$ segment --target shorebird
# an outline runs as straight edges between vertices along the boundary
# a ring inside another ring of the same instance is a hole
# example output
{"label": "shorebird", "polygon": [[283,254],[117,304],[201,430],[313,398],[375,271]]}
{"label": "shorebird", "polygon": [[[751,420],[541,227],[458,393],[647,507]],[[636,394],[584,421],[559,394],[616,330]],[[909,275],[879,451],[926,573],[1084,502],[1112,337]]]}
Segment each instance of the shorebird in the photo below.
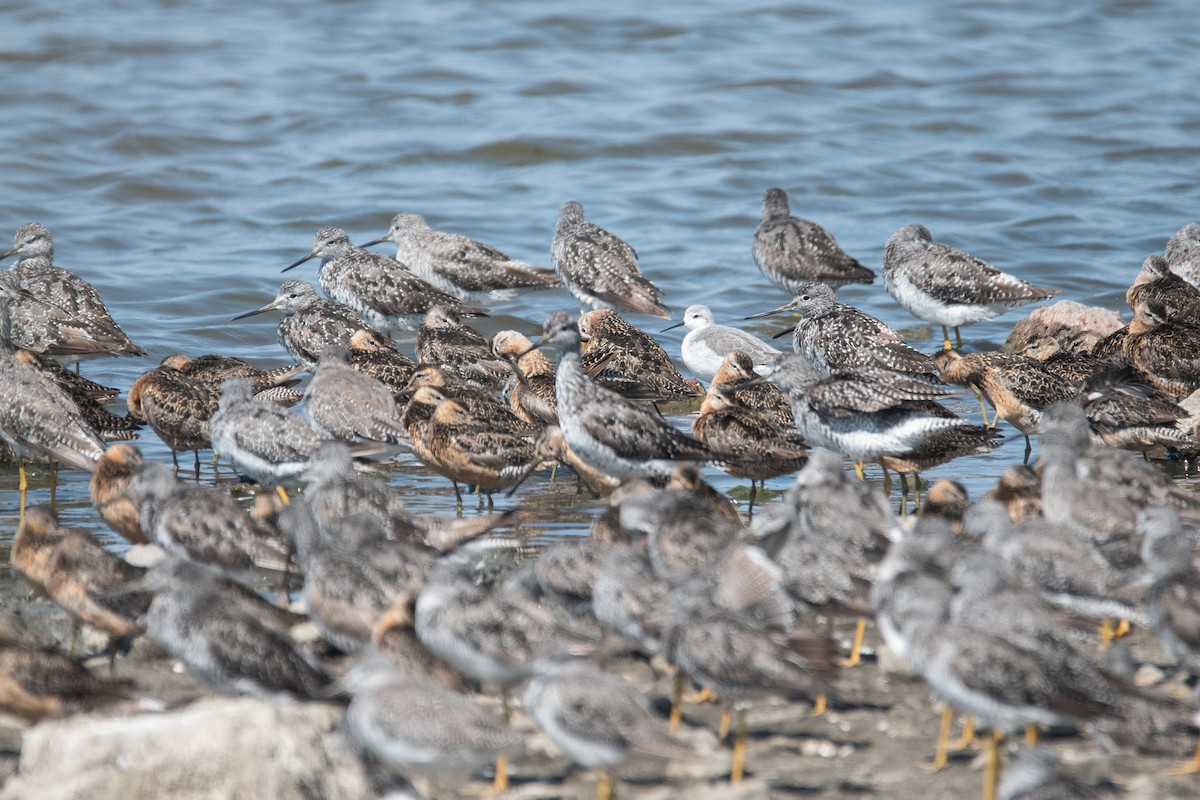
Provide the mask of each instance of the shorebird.
{"label": "shorebird", "polygon": [[85,422],[106,441],[125,441],[137,439],[142,425],[140,421],[129,416],[118,416],[107,409],[103,403],[116,397],[117,390],[111,390],[81,376],[51,359],[25,349],[18,349],[13,353],[16,359],[31,366],[53,381],[72,402]]}
{"label": "shorebird", "polygon": [[1088,421],[1080,407],[1069,403],[1057,403],[1045,409],[1042,422],[1042,511],[1048,521],[1067,526],[1094,544],[1114,569],[1131,569],[1140,566],[1141,542],[1136,530],[1137,515],[1143,509],[1154,506],[1172,506],[1187,520],[1200,519],[1200,498],[1151,465],[1127,453],[1093,441]]}
{"label": "shorebird", "polygon": [[280,343],[291,357],[313,371],[321,354],[330,344],[339,344],[350,348],[352,336],[359,335],[368,340],[376,340],[382,348],[390,346],[390,340],[370,327],[351,306],[321,298],[312,284],[297,279],[283,282],[274,300],[260,307],[236,316],[231,320],[238,320],[275,310],[281,310],[284,314],[279,323],[277,331]]}
{"label": "shorebird", "polygon": [[800,354],[780,354],[768,368],[768,378],[788,394],[797,428],[809,445],[824,447],[848,456],[857,462],[856,471],[861,479],[863,461],[904,454],[915,449],[937,432],[971,424],[953,415],[932,414],[914,401],[931,401],[951,394],[948,390],[915,376],[869,368],[851,372],[836,372],[825,378]]}
{"label": "shorebird", "polygon": [[1049,800],[1053,798],[1073,798],[1093,800],[1117,800],[1124,795],[1123,789],[1109,782],[1088,783],[1061,771],[1058,761],[1050,752],[1037,748],[1024,747],[1020,749],[1013,755],[997,788],[998,800]]}
{"label": "shorebird", "polygon": [[299,480],[317,447],[330,438],[314,430],[304,419],[276,405],[254,399],[248,380],[232,377],[223,383],[217,412],[213,414],[210,424],[212,443],[215,451],[228,459],[244,474],[256,482],[283,488],[285,484],[293,484]]}
{"label": "shorebird", "polygon": [[144,536],[168,552],[201,563],[211,564],[225,570],[249,570],[254,568],[284,571],[289,568],[289,546],[279,534],[255,521],[228,492],[211,489],[193,483],[177,481],[170,468],[156,462],[146,462],[131,476],[125,494],[138,510],[140,525]]}
{"label": "shorebird", "polygon": [[818,281],[835,287],[853,283],[873,283],[875,273],[844,252],[831,235],[820,225],[791,215],[786,193],[781,188],[770,188],[764,193],[761,220],[754,234],[752,255],[763,274],[786,291],[795,294],[801,285],[810,281]]}
{"label": "shorebird", "polygon": [[763,364],[779,351],[750,334],[737,328],[715,324],[713,314],[706,305],[694,304],[686,309],[681,322],[663,329],[664,332],[684,325],[689,329],[681,344],[681,355],[685,364],[692,373],[705,380],[711,380],[728,354],[738,350],[749,355],[756,364]]}
{"label": "shorebird", "polygon": [[22,520],[13,539],[10,559],[13,566],[40,593],[50,598],[72,618],[76,631],[81,624],[97,629],[109,637],[109,656],[114,659],[118,648],[127,648],[132,639],[144,631],[144,619],[150,600],[149,594],[121,592],[127,584],[142,577],[145,570],[127,563],[107,550],[86,530],[61,526],[54,511],[49,506],[32,506]]}
{"label": "shorebird", "polygon": [[930,357],[913,349],[902,336],[880,320],[854,307],[837,301],[832,289],[823,284],[810,282],[800,285],[792,300],[779,308],[753,315],[746,319],[759,318],[791,310],[801,317],[793,329],[793,351],[806,357],[817,370],[825,374],[838,370],[854,370],[867,367],[918,375],[936,376],[937,369]]}
{"label": "shorebird", "polygon": [[1200,669],[1200,629],[1196,621],[1200,616],[1200,570],[1196,565],[1196,553],[1200,532],[1194,525],[1182,526],[1177,512],[1168,507],[1151,507],[1142,511],[1138,518],[1138,526],[1142,539],[1142,559],[1147,568],[1145,606],[1150,623],[1159,639],[1178,664],[1192,673]]}
{"label": "shorebird", "polygon": [[607,308],[665,318],[670,318],[669,310],[662,304],[662,292],[640,273],[636,251],[632,247],[610,232],[586,220],[580,203],[571,200],[560,207],[551,252],[554,267],[571,293],[583,305],[592,309]]}
{"label": "shorebird", "polygon": [[1185,397],[1200,387],[1200,327],[1184,319],[1169,319],[1163,305],[1158,300],[1151,299],[1140,302],[1127,329],[1123,345],[1123,350],[1130,364],[1142,373],[1152,384],[1166,395],[1175,398]]}
{"label": "shorebird", "polygon": [[345,728],[350,737],[390,769],[409,775],[413,773],[444,777],[468,774],[500,757],[517,754],[523,749],[524,737],[468,696],[443,686],[424,674],[407,672],[384,654],[372,653],[359,658],[337,682],[353,696],[345,714]]}
{"label": "shorebird", "polygon": [[650,336],[632,325],[611,309],[599,309],[582,314],[578,320],[579,336],[586,347],[581,360],[582,368],[589,378],[627,397],[639,399],[688,399],[700,395],[699,386],[684,379],[664,349]]}
{"label": "shorebird", "polygon": [[[0,255],[0,260],[15,255],[19,258],[10,271],[21,287],[36,297],[57,307],[84,329],[79,331],[90,344],[85,350],[92,355],[144,355],[146,351],[132,342],[112,317],[95,288],[80,276],[53,264],[54,249],[51,233],[46,226],[36,223],[26,223],[16,229],[13,247]],[[38,345],[45,348],[50,342],[44,339]],[[55,352],[52,345],[45,352]]]}
{"label": "shorebird", "polygon": [[330,679],[298,651],[287,634],[271,623],[271,615],[278,612],[265,601],[252,602],[246,593],[233,590],[218,580],[216,575],[203,566],[186,560],[170,557],[146,573],[145,585],[157,591],[147,617],[147,633],[174,657],[184,662],[189,671],[224,693],[272,698],[287,696],[314,698],[324,694]]}
{"label": "shorebird", "polygon": [[211,448],[210,419],[217,409],[218,394],[204,381],[186,376],[174,366],[161,365],[140,375],[132,384],[127,395],[128,415],[147,424],[170,449],[174,466],[178,470],[177,454],[182,451],[193,451],[195,458],[195,472],[199,475],[199,450]]}
{"label": "shorebird", "polygon": [[409,393],[406,389],[417,367],[409,357],[398,351],[393,343],[375,332],[364,329],[355,332],[350,336],[349,347],[350,364],[355,369],[380,381],[391,389],[397,402],[406,401]]}
{"label": "shorebird", "polygon": [[392,241],[397,247],[396,259],[425,281],[467,302],[492,302],[513,299],[519,290],[555,287],[562,283],[553,270],[518,261],[491,247],[464,236],[432,229],[421,215],[400,212],[393,219],[386,235],[361,246],[365,247]]}
{"label": "shorebird", "polygon": [[915,317],[942,326],[945,350],[951,349],[948,327],[954,327],[957,349],[962,347],[959,326],[991,319],[1017,307],[1058,295],[1060,291],[1035,286],[996,269],[979,258],[940,243],[934,243],[928,229],[917,223],[899,228],[889,239],[884,250],[883,276],[886,290]]}
{"label": "shorebird", "polygon": [[752,480],[748,507],[752,513],[759,482],[797,471],[806,463],[809,453],[807,444],[793,426],[784,427],[762,412],[740,405],[718,388],[710,388],[692,425],[692,432],[696,439],[710,450],[713,456],[731,476]]}
{"label": "shorebird", "polygon": [[89,489],[91,503],[108,526],[131,544],[144,544],[149,540],[141,529],[139,505],[130,500],[126,491],[130,480],[144,462],[142,452],[130,445],[119,443],[109,447],[98,462],[90,480]]}
{"label": "shorebird", "polygon": [[537,346],[552,345],[559,353],[556,383],[559,422],[568,444],[580,458],[602,472],[624,480],[644,477],[665,481],[677,461],[706,461],[712,457],[708,449],[674,427],[655,412],[595,383],[586,376],[581,365],[579,329],[567,312],[559,311],[551,314],[544,324],[544,335]]}
{"label": "shorebird", "polygon": [[1152,255],[1145,257],[1141,269],[1125,295],[1128,307],[1135,311],[1141,303],[1155,301],[1161,304],[1168,319],[1182,318],[1195,324],[1200,320],[1200,291],[1179,275],[1171,271],[1169,262],[1163,256]]}
{"label": "shorebird", "polygon": [[47,717],[60,717],[113,704],[125,697],[131,688],[128,683],[100,679],[67,655],[43,646],[14,613],[0,613],[0,712],[15,715],[33,723]]}
{"label": "shorebird", "polygon": [[394,259],[352,245],[345,230],[335,227],[323,227],[315,235],[313,248],[309,254],[284,268],[285,272],[313,258],[320,257],[322,261],[318,276],[321,287],[330,298],[351,307],[374,329],[394,335],[412,328],[416,317],[422,316],[434,305],[443,305],[463,315],[486,316],[486,309],[468,305],[419,278]]}
{"label": "shorebird", "polygon": [[494,357],[490,341],[475,330],[462,323],[460,316],[452,310],[441,306],[433,306],[425,316],[420,325],[416,336],[415,351],[417,363],[433,365],[464,380],[491,389],[498,389],[509,375],[509,366]]}
{"label": "shorebird", "polygon": [[1172,272],[1178,275],[1195,287],[1200,288],[1200,223],[1193,222],[1185,225],[1176,232],[1166,244],[1164,254]]}
{"label": "shorebird", "polygon": [[665,722],[653,714],[644,695],[626,681],[584,661],[559,661],[538,664],[525,695],[525,708],[541,729],[576,764],[599,771],[597,799],[606,800],[613,796],[614,769],[636,755],[670,759],[694,759],[694,753],[668,733]]}
{"label": "shorebird", "polygon": [[16,292],[6,283],[0,281],[0,436],[13,450],[19,460],[20,515],[24,515],[27,481],[24,464],[26,458],[48,459],[52,465],[51,501],[55,493],[57,464],[61,462],[71,467],[91,472],[105,449],[104,442],[80,415],[74,403],[54,382],[37,370],[15,357],[11,338],[10,311]]}
{"label": "shorebird", "polygon": [[1114,369],[1096,375],[1089,380],[1080,397],[1084,411],[1094,432],[1109,446],[1148,453],[1165,447],[1186,451],[1195,449],[1198,443],[1191,429],[1194,419],[1183,407],[1173,402],[1147,382],[1142,375],[1131,369]]}
{"label": "shorebird", "polygon": [[301,406],[302,413],[315,430],[330,437],[350,442],[372,442],[409,446],[408,435],[400,420],[400,412],[392,390],[374,378],[351,367],[349,353],[344,347],[335,344],[327,347],[321,357],[314,375],[305,390]]}
{"label": "shorebird", "polygon": [[472,417],[485,422],[492,429],[523,437],[534,437],[537,432],[537,426],[521,418],[493,392],[462,380],[432,365],[419,365],[414,370],[405,391],[409,396],[422,386],[434,388],[442,395],[459,403]]}
{"label": "shorebird", "polygon": [[494,355],[509,362],[514,374],[508,383],[507,394],[510,406],[515,414],[523,420],[534,425],[558,425],[555,383],[556,366],[541,351],[532,348],[532,343],[528,338],[516,331],[500,331],[492,337],[492,351]]}
{"label": "shorebird", "polygon": [[765,413],[778,424],[790,427],[795,424],[787,395],[779,388],[773,384],[756,382],[758,375],[754,371],[754,363],[750,356],[740,351],[734,351],[726,356],[710,384],[710,389],[717,389],[730,396],[740,405]]}
{"label": "shorebird", "polygon": [[454,400],[445,397],[433,388],[426,386],[416,390],[409,404],[434,406],[423,427],[408,427],[413,451],[426,466],[451,480],[454,486],[458,506],[463,505],[458,483],[476,486],[488,499],[488,505],[492,505],[492,492],[512,487],[527,475],[527,469],[536,459],[532,442],[527,439],[493,427],[487,421],[473,417],[468,410]]}
{"label": "shorebird", "polygon": [[944,350],[935,357],[940,377],[947,382],[977,389],[995,409],[996,417],[1004,419],[1018,429],[1025,437],[1025,462],[1028,462],[1032,446],[1028,434],[1040,432],[1041,410],[1052,403],[1073,399],[1078,392],[1075,386],[1043,367],[1041,363],[1021,355],[991,352],[961,354],[953,350]]}

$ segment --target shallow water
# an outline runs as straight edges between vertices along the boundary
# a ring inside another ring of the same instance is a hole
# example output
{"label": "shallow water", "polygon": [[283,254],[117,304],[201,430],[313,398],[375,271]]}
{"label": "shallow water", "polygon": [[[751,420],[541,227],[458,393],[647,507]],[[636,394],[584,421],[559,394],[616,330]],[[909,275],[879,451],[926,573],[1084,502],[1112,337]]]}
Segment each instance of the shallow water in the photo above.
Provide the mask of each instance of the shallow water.
{"label": "shallow water", "polygon": [[[84,374],[122,388],[169,352],[225,352],[272,365],[286,360],[269,316],[232,323],[228,319],[273,297],[282,267],[307,252],[318,226],[341,224],[357,242],[378,237],[398,210],[423,213],[432,225],[476,237],[523,259],[546,264],[557,207],[568,198],[583,201],[589,217],[629,240],[676,312],[703,301],[727,324],[787,300],[754,266],[749,251],[763,189],[777,184],[789,191],[793,212],[824,224],[852,254],[878,271],[883,242],[898,226],[919,220],[945,240],[1022,277],[1061,288],[1065,298],[1117,308],[1142,259],[1199,212],[1197,178],[1200,75],[1192,7],[1184,2],[1033,3],[779,4],[617,2],[562,10],[531,2],[452,2],[410,7],[386,3],[292,3],[276,9],[219,0],[202,4],[65,1],[52,7],[0,6],[6,36],[0,42],[0,176],[0,233],[32,219],[55,232],[58,262],[93,280],[128,333],[151,352],[147,358],[87,362]],[[550,534],[585,530],[597,503],[541,476],[519,491],[536,527]],[[844,289],[840,296],[904,330],[920,348],[935,349],[941,336],[912,318],[877,285]],[[530,334],[555,307],[576,307],[565,290],[530,294],[501,306],[484,331],[514,326]],[[927,477],[957,477],[977,496],[1022,452],[1016,434],[998,452],[933,469]],[[414,508],[452,512],[453,498],[445,481],[403,462],[392,479],[411,487]],[[97,528],[82,473],[66,472],[58,493],[67,522]],[[6,555],[16,517],[16,471],[0,472],[0,558]],[[1019,313],[967,329],[974,348],[996,348]],[[149,432],[139,444],[151,458],[169,459],[166,448]],[[707,475],[724,490],[739,484],[713,468]],[[682,329],[659,337],[677,355]],[[766,336],[776,329],[770,321],[748,327]],[[665,327],[657,320],[633,319],[650,331]],[[31,499],[48,498],[40,478]],[[293,273],[312,280],[311,264]]]}

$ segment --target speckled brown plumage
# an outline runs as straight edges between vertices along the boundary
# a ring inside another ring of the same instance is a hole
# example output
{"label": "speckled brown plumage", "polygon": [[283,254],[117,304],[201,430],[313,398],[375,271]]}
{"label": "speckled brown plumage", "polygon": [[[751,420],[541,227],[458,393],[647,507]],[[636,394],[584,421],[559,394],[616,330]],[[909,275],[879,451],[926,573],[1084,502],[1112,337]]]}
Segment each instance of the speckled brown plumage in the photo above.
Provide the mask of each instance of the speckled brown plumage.
{"label": "speckled brown plumage", "polygon": [[557,404],[555,382],[556,366],[540,349],[533,349],[533,344],[528,338],[516,331],[500,331],[492,337],[492,350],[495,355],[509,361],[513,371],[513,377],[509,380],[507,394],[510,405],[517,416],[531,424],[558,424]]}
{"label": "speckled brown plumage", "polygon": [[753,237],[752,255],[763,274],[786,291],[794,294],[804,282],[817,281],[834,287],[854,283],[872,284],[876,274],[843,251],[831,234],[818,224],[791,215],[787,195],[783,189],[773,187],[766,190],[762,202],[761,219]]}
{"label": "speckled brown plumage", "polygon": [[98,462],[90,482],[90,497],[92,504],[109,527],[132,544],[140,544],[148,541],[140,526],[140,515],[138,505],[132,502],[125,493],[133,475],[144,462],[142,452],[130,445],[118,443],[109,447]]}
{"label": "speckled brown plumage", "polygon": [[392,389],[396,401],[407,401],[409,394],[406,388],[417,366],[409,357],[398,351],[390,341],[373,331],[362,329],[353,332],[349,339],[349,351],[351,367],[374,378]]}
{"label": "speckled brown plumage", "polygon": [[151,599],[148,593],[116,591],[145,574],[143,569],[130,565],[108,551],[88,531],[61,526],[54,511],[49,506],[34,506],[28,510],[14,538],[10,559],[12,564],[36,590],[48,596],[76,621],[98,629],[115,641],[138,635],[144,630],[143,618]]}
{"label": "speckled brown plumage", "polygon": [[636,328],[610,309],[601,309],[582,314],[578,321],[579,335],[586,346],[582,356],[582,370],[594,381],[627,397],[649,399],[685,399],[698,396],[700,392],[695,384],[684,379],[664,349],[650,336]]}
{"label": "speckled brown plumage", "polygon": [[696,439],[707,446],[721,466],[732,476],[758,482],[794,472],[807,463],[808,447],[794,427],[784,428],[764,413],[739,405],[719,389],[710,388],[700,409],[699,415],[692,421],[692,432]]}
{"label": "speckled brown plumage", "polygon": [[442,395],[459,403],[473,418],[487,422],[490,428],[519,436],[532,437],[537,434],[537,426],[519,418],[497,395],[490,391],[458,379],[435,366],[421,364],[415,369],[406,388],[410,394],[424,385],[435,389]]}
{"label": "speckled brown plumage", "polygon": [[786,394],[774,384],[761,382],[748,383],[758,377],[753,370],[754,366],[751,356],[738,350],[727,355],[709,386],[720,390],[740,405],[765,413],[776,423],[785,427],[791,427],[794,423],[789,401]]}
{"label": "speckled brown plumage", "polygon": [[1123,347],[1130,363],[1145,375],[1154,386],[1170,397],[1184,397],[1200,387],[1200,329],[1182,320],[1170,320],[1162,303],[1153,300],[1140,304],[1127,330]]}
{"label": "speckled brown plumage", "polygon": [[133,382],[126,397],[129,415],[146,422],[172,451],[173,459],[178,452],[211,448],[210,420],[218,405],[218,393],[204,381],[186,376],[179,370],[170,366],[159,366],[144,373]]}
{"label": "speckled brown plumage", "polygon": [[499,389],[510,374],[508,366],[493,355],[490,341],[474,329],[464,324],[460,316],[450,309],[436,305],[427,312],[418,329],[415,346],[415,353],[418,363],[435,365],[463,380],[491,389]]}
{"label": "speckled brown plumage", "polygon": [[142,423],[128,416],[120,417],[110,411],[102,404],[116,396],[117,390],[99,385],[75,373],[52,360],[25,349],[17,349],[14,354],[16,359],[31,366],[53,381],[74,404],[82,418],[106,441],[137,439]]}

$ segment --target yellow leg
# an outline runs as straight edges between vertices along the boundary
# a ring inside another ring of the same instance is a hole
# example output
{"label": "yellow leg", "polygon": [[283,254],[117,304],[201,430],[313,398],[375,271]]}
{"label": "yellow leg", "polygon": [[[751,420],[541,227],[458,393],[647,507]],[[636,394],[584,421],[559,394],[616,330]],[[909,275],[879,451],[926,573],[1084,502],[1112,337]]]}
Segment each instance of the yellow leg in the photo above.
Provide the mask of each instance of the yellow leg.
{"label": "yellow leg", "polygon": [[817,696],[810,716],[817,717],[821,716],[827,711],[827,697],[825,693],[822,693]]}
{"label": "yellow leg", "polygon": [[864,482],[866,480],[864,472],[864,463],[860,460],[856,462],[855,468],[857,477]]}
{"label": "yellow leg", "polygon": [[1000,757],[998,744],[1004,734],[1000,731],[994,731],[985,740],[985,750],[986,756],[983,795],[984,800],[996,800],[1000,766]]}
{"label": "yellow leg", "polygon": [[954,710],[948,703],[944,708],[942,714],[932,767],[932,772],[940,771],[948,764],[949,736],[954,717]]}
{"label": "yellow leg", "polygon": [[684,677],[681,671],[677,670],[674,679],[669,720],[669,732],[673,735],[677,732],[681,721],[681,713],[682,699],[684,684]]}
{"label": "yellow leg", "polygon": [[1120,638],[1129,634],[1132,629],[1130,622],[1126,619],[1120,619],[1113,633],[1115,638]]}
{"label": "yellow leg", "polygon": [[732,705],[726,704],[722,712],[719,724],[718,735],[721,739],[728,735],[730,729],[732,717]]}
{"label": "yellow leg", "polygon": [[710,688],[702,687],[696,692],[688,694],[683,694],[680,699],[684,703],[698,704],[699,703],[711,703],[716,702],[719,698]]}
{"label": "yellow leg", "polygon": [[599,771],[597,778],[597,800],[610,800],[613,796],[613,780],[610,773],[606,768]]}
{"label": "yellow leg", "polygon": [[969,715],[965,716],[962,734],[960,738],[952,747],[956,750],[962,750],[974,746],[976,742],[976,736],[973,716]]}
{"label": "yellow leg", "polygon": [[28,483],[25,469],[23,459],[19,460],[19,520],[23,520],[25,512]]}
{"label": "yellow leg", "polygon": [[1035,724],[1028,724],[1025,729],[1025,744],[1029,747],[1035,747],[1037,744],[1039,736],[1039,727]]}
{"label": "yellow leg", "polygon": [[969,388],[979,401],[984,425],[988,427],[995,427],[999,420],[997,415],[990,423],[987,410],[986,398],[977,385],[971,384]]}
{"label": "yellow leg", "polygon": [[914,496],[914,512],[919,514],[921,510],[922,491],[919,473],[913,472],[911,478]]}
{"label": "yellow leg", "polygon": [[494,791],[498,792],[507,790],[509,785],[507,771],[507,758],[504,754],[497,757],[495,765],[495,775],[492,787]]}
{"label": "yellow leg", "polygon": [[866,617],[860,617],[857,622],[855,635],[850,656],[841,662],[841,667],[851,667],[861,663],[861,651],[866,625]]}
{"label": "yellow leg", "polygon": [[1104,615],[1099,631],[1099,635],[1102,649],[1106,649],[1116,637],[1113,627],[1111,617]]}
{"label": "yellow leg", "polygon": [[286,490],[283,486],[277,486],[276,491],[282,502],[286,505],[290,504],[290,499],[288,494]]}
{"label": "yellow leg", "polygon": [[738,729],[734,744],[730,781],[732,785],[740,784],[744,773],[746,740],[748,735],[748,729],[745,709],[738,710],[739,720]]}
{"label": "yellow leg", "polygon": [[878,462],[883,472],[884,484],[884,492],[885,496],[890,496],[892,485],[892,480],[889,472],[882,462]]}
{"label": "yellow leg", "polygon": [[961,349],[963,345],[963,341],[961,337],[960,329],[958,326],[954,326],[954,331],[956,343],[956,349]]}
{"label": "yellow leg", "polygon": [[941,327],[942,329],[944,341],[944,349],[948,351],[952,349],[948,328],[944,324]]}

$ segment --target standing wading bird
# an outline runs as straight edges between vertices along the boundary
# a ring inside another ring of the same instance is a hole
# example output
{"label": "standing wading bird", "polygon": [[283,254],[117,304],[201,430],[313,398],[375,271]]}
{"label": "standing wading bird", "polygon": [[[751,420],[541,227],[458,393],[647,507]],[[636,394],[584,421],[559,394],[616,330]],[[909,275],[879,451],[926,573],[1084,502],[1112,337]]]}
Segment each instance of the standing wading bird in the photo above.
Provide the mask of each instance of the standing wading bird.
{"label": "standing wading bird", "polygon": [[55,383],[33,367],[15,358],[11,337],[11,305],[23,291],[7,280],[0,282],[0,438],[7,442],[19,459],[20,517],[24,516],[26,493],[28,485],[24,462],[30,457],[51,461],[51,504],[55,498],[58,462],[90,472],[105,451],[104,442],[80,415],[74,403]]}
{"label": "standing wading bird", "polygon": [[551,313],[545,322],[544,335],[536,346],[552,345],[560,354],[556,382],[559,423],[569,446],[583,460],[602,472],[624,480],[639,478],[665,481],[678,461],[706,461],[712,458],[711,452],[693,438],[675,428],[657,413],[593,382],[584,373],[581,365],[579,332],[576,323],[566,311]]}
{"label": "standing wading bird", "polygon": [[820,225],[791,215],[786,194],[781,188],[770,188],[763,195],[761,220],[755,232],[752,249],[754,260],[764,275],[785,290],[794,294],[805,282],[816,281],[835,287],[853,283],[873,283],[875,273],[844,252],[831,235]]}
{"label": "standing wading bird", "polygon": [[367,247],[390,241],[397,246],[396,259],[425,281],[467,302],[489,302],[512,299],[519,290],[555,287],[562,283],[553,270],[520,262],[489,246],[457,234],[433,230],[419,214],[402,213],[395,216],[386,235],[363,245]]}
{"label": "standing wading bird", "polygon": [[560,207],[551,252],[554,267],[571,293],[583,305],[593,309],[608,308],[666,318],[670,318],[669,310],[662,304],[662,292],[640,273],[636,251],[624,241],[605,229],[585,220],[582,204],[570,200]]}
{"label": "standing wading bird", "polygon": [[944,244],[934,242],[928,229],[916,223],[899,228],[889,239],[884,250],[883,274],[886,290],[915,317],[942,326],[945,350],[951,349],[948,327],[954,327],[957,348],[962,348],[959,326],[989,320],[1012,309],[1061,294],[1059,290],[1035,286],[994,268],[983,260]]}
{"label": "standing wading bird", "polygon": [[[112,317],[95,288],[88,281],[53,263],[54,249],[50,230],[39,223],[26,223],[17,228],[12,248],[0,255],[0,260],[13,255],[19,256],[10,273],[21,287],[36,297],[61,310],[69,320],[75,320],[77,343],[88,342],[80,350],[77,345],[69,345],[63,354],[71,355],[70,350],[75,350],[75,355],[144,355],[146,351],[133,343]],[[42,335],[36,346],[46,348],[44,352],[54,353],[56,347]]]}
{"label": "standing wading bird", "polygon": [[422,316],[436,305],[443,305],[464,316],[486,316],[486,309],[465,304],[455,297],[427,283],[394,259],[353,245],[343,228],[325,227],[316,232],[312,252],[284,268],[285,272],[313,258],[320,257],[322,262],[318,275],[320,285],[329,297],[354,309],[372,328],[393,335],[412,328],[415,318]]}
{"label": "standing wading bird", "polygon": [[711,380],[728,354],[735,351],[745,352],[758,364],[764,363],[780,351],[763,342],[753,335],[739,329],[716,324],[712,313],[706,305],[696,304],[686,308],[682,321],[663,329],[663,332],[685,325],[688,329],[681,345],[681,353],[684,363],[693,374],[705,380]]}

